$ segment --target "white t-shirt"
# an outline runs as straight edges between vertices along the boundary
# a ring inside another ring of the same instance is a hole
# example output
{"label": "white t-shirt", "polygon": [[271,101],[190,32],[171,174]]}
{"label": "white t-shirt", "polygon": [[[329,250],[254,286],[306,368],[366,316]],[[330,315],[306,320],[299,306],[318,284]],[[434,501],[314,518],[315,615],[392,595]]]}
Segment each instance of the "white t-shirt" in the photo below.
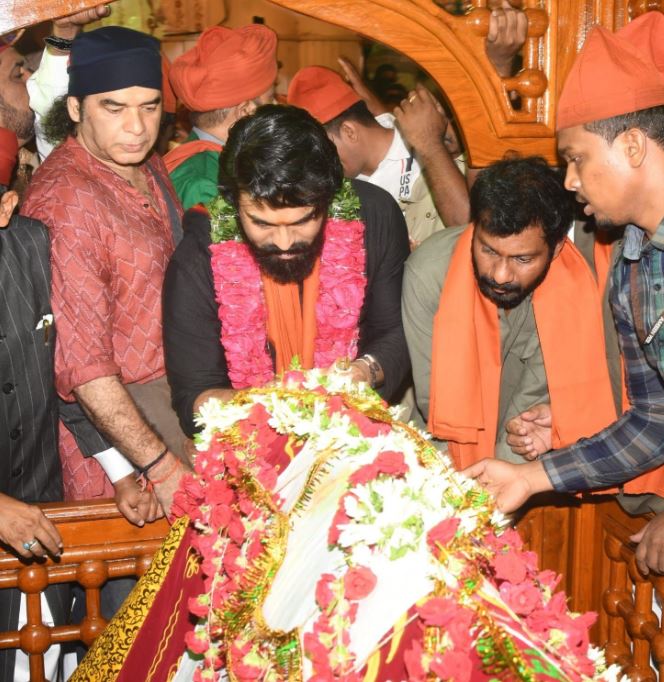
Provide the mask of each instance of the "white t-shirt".
{"label": "white t-shirt", "polygon": [[408,199],[413,186],[421,174],[421,168],[413,153],[409,150],[402,136],[394,124],[394,117],[387,112],[375,118],[383,127],[392,129],[394,133],[393,141],[385,156],[376,169],[371,175],[359,174],[357,178],[378,186],[389,192],[396,201]]}

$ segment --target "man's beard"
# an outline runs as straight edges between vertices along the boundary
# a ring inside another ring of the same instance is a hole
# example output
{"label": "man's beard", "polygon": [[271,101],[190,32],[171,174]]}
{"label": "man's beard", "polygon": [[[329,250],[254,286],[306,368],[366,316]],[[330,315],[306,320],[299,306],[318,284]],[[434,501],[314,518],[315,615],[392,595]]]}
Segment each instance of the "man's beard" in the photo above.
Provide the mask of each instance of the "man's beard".
{"label": "man's beard", "polygon": [[[311,243],[300,241],[295,243],[286,251],[280,249],[273,244],[261,248],[245,237],[251,251],[261,271],[272,279],[281,284],[304,281],[311,273],[317,259],[321,254],[324,242],[324,227],[322,227]],[[286,254],[293,257],[285,259],[279,257]]]}
{"label": "man's beard", "polygon": [[19,140],[28,140],[34,135],[34,113],[32,110],[22,111],[11,105],[0,94],[0,118],[3,122],[4,127],[14,132]]}
{"label": "man's beard", "polygon": [[[499,284],[491,278],[486,276],[480,275],[474,257],[472,257],[473,268],[476,280],[481,293],[498,307],[504,309],[510,310],[515,308],[522,302],[543,282],[547,275],[552,261],[552,257],[550,257],[542,273],[527,287],[523,287],[517,284]],[[497,293],[494,288],[502,289],[504,293]]]}

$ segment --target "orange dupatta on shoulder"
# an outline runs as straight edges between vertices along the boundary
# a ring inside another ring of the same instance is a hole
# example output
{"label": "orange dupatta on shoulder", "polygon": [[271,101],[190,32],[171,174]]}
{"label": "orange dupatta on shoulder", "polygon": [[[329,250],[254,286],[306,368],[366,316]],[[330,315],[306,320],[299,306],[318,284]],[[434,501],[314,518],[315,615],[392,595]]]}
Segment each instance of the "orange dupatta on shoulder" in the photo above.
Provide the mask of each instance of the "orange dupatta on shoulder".
{"label": "orange dupatta on shoulder", "polygon": [[163,160],[170,175],[176,168],[190,158],[199,153],[206,151],[215,151],[220,152],[223,148],[220,144],[207,140],[193,140],[182,143],[164,155]]}
{"label": "orange dupatta on shoulder", "polygon": [[[449,442],[449,451],[456,467],[463,468],[484,457],[493,457],[496,438],[501,370],[501,344],[497,307],[479,292],[473,271],[471,250],[473,230],[472,224],[462,234],[453,253],[433,327],[431,385],[428,427],[433,435]],[[600,290],[583,257],[568,239],[560,253],[553,261],[546,278],[533,294],[533,306],[544,359],[553,417],[553,446],[560,447],[573,443],[580,437],[590,436],[616,419],[605,355]]]}

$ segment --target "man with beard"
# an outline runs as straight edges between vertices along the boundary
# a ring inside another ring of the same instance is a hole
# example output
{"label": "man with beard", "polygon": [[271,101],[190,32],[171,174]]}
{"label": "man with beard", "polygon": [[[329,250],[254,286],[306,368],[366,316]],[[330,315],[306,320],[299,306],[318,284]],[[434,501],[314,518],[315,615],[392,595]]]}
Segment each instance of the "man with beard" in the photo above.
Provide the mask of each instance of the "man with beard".
{"label": "man with beard", "polygon": [[265,384],[297,358],[302,367],[328,367],[338,360],[350,359],[349,370],[355,378],[375,386],[387,400],[396,394],[410,368],[399,310],[403,265],[409,251],[406,226],[398,207],[385,191],[359,181],[345,181],[336,149],[321,126],[306,111],[293,107],[266,105],[234,124],[220,158],[220,196],[207,209],[193,208],[184,215],[184,236],[168,267],[164,287],[164,340],[167,374],[182,427],[189,436],[195,432],[193,417],[207,397],[229,398],[234,389]]}
{"label": "man with beard", "polygon": [[3,44],[0,48],[0,126],[13,132],[18,139],[19,146],[26,144],[33,135],[34,115],[28,105],[28,95],[25,82],[29,74],[24,68],[24,59],[13,47]]}
{"label": "man with beard", "polygon": [[[540,415],[538,422],[522,423],[521,435],[524,454],[542,454],[538,460],[519,465],[483,459],[467,471],[497,497],[498,506],[506,512],[518,508],[534,493],[550,490],[574,492],[626,483],[625,490],[633,485],[635,476],[649,471],[653,482],[661,481],[661,466],[664,461],[664,305],[662,290],[664,279],[664,143],[664,17],[658,12],[647,12],[614,34],[599,26],[593,28],[572,67],[560,97],[557,122],[559,152],[567,163],[566,188],[575,192],[587,215],[594,215],[599,227],[627,224],[621,252],[611,272],[611,303],[623,354],[630,409],[607,428],[562,450],[544,451],[558,444],[551,437],[551,415]],[[636,557],[640,570],[664,573],[664,514],[659,514],[632,540],[639,542]],[[533,447],[535,438],[545,447]]]}
{"label": "man with beard", "polygon": [[407,260],[402,303],[404,324],[412,364],[417,405],[433,436],[444,441],[457,469],[490,455],[503,460],[521,461],[506,442],[505,422],[535,404],[550,402],[556,411],[556,435],[567,444],[610,423],[620,404],[620,381],[616,376],[614,392],[606,361],[601,288],[608,268],[609,247],[593,247],[592,236],[578,231],[573,244],[566,236],[572,221],[571,205],[558,174],[542,159],[537,157],[497,162],[480,174],[470,194],[471,226],[436,233]]}

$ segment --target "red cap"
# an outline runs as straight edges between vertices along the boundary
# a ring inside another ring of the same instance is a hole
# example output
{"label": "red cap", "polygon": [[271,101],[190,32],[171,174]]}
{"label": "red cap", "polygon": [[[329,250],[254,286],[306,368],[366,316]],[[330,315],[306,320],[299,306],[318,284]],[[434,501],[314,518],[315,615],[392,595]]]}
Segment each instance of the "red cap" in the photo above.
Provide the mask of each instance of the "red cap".
{"label": "red cap", "polygon": [[17,138],[14,132],[0,126],[0,184],[7,186],[10,184],[13,170],[16,163],[19,147]]}
{"label": "red cap", "polygon": [[287,98],[288,104],[305,109],[322,124],[326,124],[361,99],[349,84],[345,82],[339,74],[329,68],[318,66],[309,66],[298,71],[293,78],[289,86]]}
{"label": "red cap", "polygon": [[622,39],[628,42],[642,52],[648,60],[652,61],[660,72],[664,73],[664,15],[659,11],[651,11],[645,13],[627,24],[615,34]]}
{"label": "red cap", "polygon": [[215,26],[203,32],[194,47],[173,61],[170,72],[170,82],[177,97],[191,111],[201,112],[230,107],[255,98],[268,91],[275,82],[277,74],[276,52],[277,38],[275,32],[263,25],[253,24],[236,29]]}
{"label": "red cap", "polygon": [[[626,40],[621,32],[614,34],[600,26],[595,26],[589,34],[571,69],[559,98],[557,114],[557,130],[583,124],[664,104],[664,76],[657,68],[651,50],[646,47],[637,48],[631,41],[629,31]],[[639,32],[644,29],[637,27]]]}

